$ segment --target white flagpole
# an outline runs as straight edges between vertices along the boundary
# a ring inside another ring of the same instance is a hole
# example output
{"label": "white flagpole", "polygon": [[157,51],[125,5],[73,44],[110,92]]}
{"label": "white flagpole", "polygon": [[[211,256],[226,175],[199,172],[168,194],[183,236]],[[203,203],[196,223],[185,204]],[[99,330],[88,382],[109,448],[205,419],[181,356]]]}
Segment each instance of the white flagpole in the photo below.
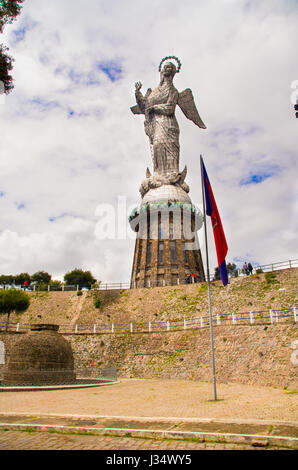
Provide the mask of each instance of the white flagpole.
{"label": "white flagpole", "polygon": [[212,312],[211,295],[210,282],[209,267],[208,244],[207,237],[206,214],[206,207],[205,196],[204,185],[203,174],[202,155],[200,155],[201,176],[202,190],[203,209],[204,225],[205,238],[206,256],[207,277],[208,287],[209,311],[210,334],[211,338],[212,363],[213,382],[214,396],[214,400],[217,400],[216,384],[215,361],[214,348],[213,331]]}

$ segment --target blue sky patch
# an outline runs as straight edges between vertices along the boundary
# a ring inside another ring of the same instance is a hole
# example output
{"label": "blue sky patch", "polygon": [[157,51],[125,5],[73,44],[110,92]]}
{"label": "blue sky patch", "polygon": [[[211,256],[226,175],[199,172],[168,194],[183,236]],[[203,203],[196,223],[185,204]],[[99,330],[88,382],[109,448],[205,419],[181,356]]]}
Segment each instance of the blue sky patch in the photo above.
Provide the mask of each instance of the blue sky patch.
{"label": "blue sky patch", "polygon": [[66,217],[78,217],[77,215],[70,213],[64,212],[66,213],[63,213],[57,216],[53,216],[48,218],[49,223],[50,222],[53,222],[58,219],[60,219]]}
{"label": "blue sky patch", "polygon": [[246,261],[247,263],[249,262],[254,266],[259,265],[259,263],[253,259],[253,257],[250,253],[246,253],[244,257],[235,257],[232,259],[232,263],[235,263],[238,268],[242,268],[243,265]]}
{"label": "blue sky patch", "polygon": [[260,168],[250,172],[250,174],[240,180],[240,186],[243,186],[253,184],[258,184],[269,178],[273,177],[274,176],[280,172],[280,168],[277,166],[270,166],[266,168]]}
{"label": "blue sky patch", "polygon": [[114,62],[101,62],[97,64],[97,68],[99,69],[107,75],[109,79],[113,82],[120,79],[122,75],[122,66]]}
{"label": "blue sky patch", "polygon": [[262,174],[257,174],[251,175],[248,177],[242,180],[241,183],[243,185],[251,184],[255,183],[256,184],[260,183],[266,179],[272,176],[272,174],[268,173],[264,173]]}
{"label": "blue sky patch", "polygon": [[58,102],[54,101],[47,101],[37,96],[30,100],[30,102],[35,105],[36,105],[41,109],[39,110],[44,111],[56,108],[60,106]]}
{"label": "blue sky patch", "polygon": [[23,41],[25,39],[26,33],[34,28],[39,23],[25,15],[21,15],[21,22],[22,26],[17,27],[11,31],[10,36],[10,41],[13,46],[19,42]]}
{"label": "blue sky patch", "polygon": [[260,127],[256,126],[251,126],[245,127],[243,126],[242,128],[238,127],[234,127],[222,129],[214,132],[214,136],[216,137],[221,135],[225,135],[233,138],[246,137],[254,134],[260,131],[261,129]]}
{"label": "blue sky patch", "polygon": [[27,29],[24,27],[17,29],[13,31],[12,32],[12,42],[15,44],[23,40],[25,36]]}
{"label": "blue sky patch", "polygon": [[68,73],[69,78],[70,78],[73,83],[78,84],[82,81],[83,75],[82,73],[77,72],[73,69],[71,69]]}

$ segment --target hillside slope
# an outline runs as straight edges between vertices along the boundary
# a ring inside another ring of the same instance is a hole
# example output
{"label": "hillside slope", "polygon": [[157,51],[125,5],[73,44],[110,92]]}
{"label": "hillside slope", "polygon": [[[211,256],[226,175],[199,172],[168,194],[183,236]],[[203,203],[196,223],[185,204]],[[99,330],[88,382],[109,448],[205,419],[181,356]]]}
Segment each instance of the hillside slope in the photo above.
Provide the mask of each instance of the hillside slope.
{"label": "hillside slope", "polygon": [[[210,328],[196,328],[185,330],[135,333],[99,334],[66,334],[65,337],[72,345],[76,367],[92,369],[96,373],[97,369],[109,365],[115,366],[120,377],[145,377],[176,378],[205,381],[212,381],[210,342]],[[80,297],[74,292],[56,292],[32,294],[30,309],[18,319],[23,323],[50,322],[62,324],[87,323],[121,323],[180,319],[208,314],[208,295],[206,283],[182,286],[133,290],[89,292]],[[286,322],[261,324],[214,325],[214,341],[216,361],[216,373],[218,382],[232,382],[279,387],[285,389],[285,393],[294,393],[289,391],[297,389],[297,364],[292,358],[295,341],[297,337],[297,327],[292,318]],[[290,269],[268,274],[232,279],[229,287],[223,288],[220,281],[212,282],[212,291],[213,313],[223,313],[292,307],[296,300],[298,269]],[[7,361],[11,346],[19,334],[1,332],[0,338],[5,344]],[[94,298],[97,297],[99,308],[94,307]],[[14,315],[12,321],[17,319]]]}
{"label": "hillside slope", "polygon": [[[206,282],[200,284],[126,290],[89,292],[80,297],[74,292],[43,292],[30,294],[31,302],[28,311],[18,317],[11,315],[11,321],[19,321],[23,323],[52,322],[60,324],[67,323],[82,323],[136,322],[160,320],[174,320],[193,317],[208,313],[208,295]],[[274,309],[292,307],[295,301],[298,285],[298,268],[293,268],[272,273],[255,275],[231,279],[230,284],[224,288],[220,281],[211,282],[213,313],[223,313]],[[94,301],[98,297],[99,308],[95,308]]]}

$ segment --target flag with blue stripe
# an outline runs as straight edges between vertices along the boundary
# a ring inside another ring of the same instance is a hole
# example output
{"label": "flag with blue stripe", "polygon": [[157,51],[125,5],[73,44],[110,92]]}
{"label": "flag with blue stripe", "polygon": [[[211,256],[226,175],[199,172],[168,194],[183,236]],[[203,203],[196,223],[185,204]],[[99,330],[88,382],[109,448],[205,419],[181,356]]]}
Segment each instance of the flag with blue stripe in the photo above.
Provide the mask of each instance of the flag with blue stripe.
{"label": "flag with blue stripe", "polygon": [[222,282],[225,287],[228,283],[228,276],[225,258],[227,254],[228,248],[223,228],[217,207],[213,193],[203,160],[201,159],[203,174],[203,181],[205,197],[206,207],[206,214],[211,217],[211,219],[216,248],[218,263],[219,271]]}

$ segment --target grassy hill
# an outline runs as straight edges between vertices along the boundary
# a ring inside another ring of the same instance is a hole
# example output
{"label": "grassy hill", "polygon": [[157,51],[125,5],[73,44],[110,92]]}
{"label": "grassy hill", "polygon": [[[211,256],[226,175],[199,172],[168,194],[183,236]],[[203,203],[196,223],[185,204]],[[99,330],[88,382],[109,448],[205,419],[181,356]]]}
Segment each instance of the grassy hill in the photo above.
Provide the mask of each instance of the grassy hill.
{"label": "grassy hill", "polygon": [[[31,303],[27,312],[18,317],[11,315],[11,321],[19,321],[23,323],[50,322],[61,324],[66,323],[88,323],[131,322],[175,320],[197,316],[208,313],[208,300],[207,283],[199,283],[199,284],[165,287],[89,292],[84,292],[82,296],[77,296],[76,292],[38,292],[30,294]],[[270,273],[247,276],[231,279],[229,285],[224,288],[220,281],[212,281],[211,286],[213,313],[224,313],[274,309],[292,307],[296,299],[298,286],[298,268],[293,268]]]}

